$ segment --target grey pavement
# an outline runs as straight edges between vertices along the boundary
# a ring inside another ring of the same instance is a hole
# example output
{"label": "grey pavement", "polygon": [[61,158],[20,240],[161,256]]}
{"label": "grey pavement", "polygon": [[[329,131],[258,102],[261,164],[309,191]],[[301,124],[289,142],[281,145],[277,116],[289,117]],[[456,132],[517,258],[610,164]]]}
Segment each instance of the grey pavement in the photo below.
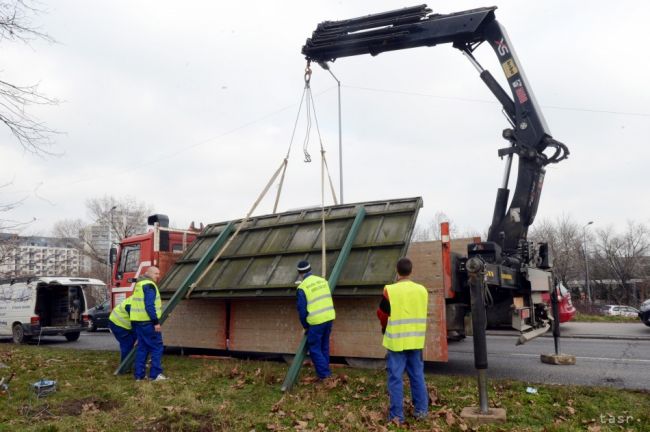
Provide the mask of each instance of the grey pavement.
{"label": "grey pavement", "polygon": [[[605,339],[636,340],[650,340],[650,328],[639,321],[638,322],[624,323],[594,322],[569,322],[561,324],[560,329],[560,337],[565,338]],[[488,330],[487,334],[496,336],[511,335],[518,335],[518,333],[512,330]],[[552,337],[552,333],[548,332],[541,337]]]}

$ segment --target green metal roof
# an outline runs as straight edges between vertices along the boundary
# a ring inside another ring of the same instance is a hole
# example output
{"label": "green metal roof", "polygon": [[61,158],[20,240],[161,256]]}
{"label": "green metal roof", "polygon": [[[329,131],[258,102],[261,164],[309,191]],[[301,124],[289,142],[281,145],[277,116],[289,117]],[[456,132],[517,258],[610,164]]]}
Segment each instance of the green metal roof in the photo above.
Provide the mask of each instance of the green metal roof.
{"label": "green metal roof", "polygon": [[[213,266],[192,291],[190,298],[273,297],[295,296],[296,263],[307,258],[316,274],[321,274],[322,262],[321,255],[322,211],[319,207],[260,216],[251,218]],[[421,197],[411,198],[348,204],[325,207],[325,226],[327,275],[331,272],[356,215],[358,206],[363,206],[367,213],[357,234],[337,285],[336,295],[379,295],[385,284],[389,283],[395,278],[395,265],[398,259],[405,255],[422,201]],[[176,291],[229,222],[222,222],[208,225],[163,280],[160,285],[161,295],[167,298]],[[234,221],[238,227],[242,220]]]}

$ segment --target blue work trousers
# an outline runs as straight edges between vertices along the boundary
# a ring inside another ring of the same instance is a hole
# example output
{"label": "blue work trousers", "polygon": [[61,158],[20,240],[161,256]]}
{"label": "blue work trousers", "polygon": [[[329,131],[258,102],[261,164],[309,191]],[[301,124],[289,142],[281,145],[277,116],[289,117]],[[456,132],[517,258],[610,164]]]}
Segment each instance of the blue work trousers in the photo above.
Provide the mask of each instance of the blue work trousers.
{"label": "blue work trousers", "polygon": [[407,350],[399,352],[387,350],[387,373],[388,377],[387,382],[390,400],[389,417],[389,421],[397,418],[400,422],[404,422],[403,403],[403,376],[405,369],[409,379],[411,390],[411,395],[414,407],[414,416],[419,417],[426,415],[428,410],[428,398],[424,376],[422,353],[422,349],[416,350]]}
{"label": "blue work trousers", "polygon": [[138,343],[136,352],[135,367],[134,375],[136,380],[144,379],[146,372],[146,364],[149,353],[151,356],[151,364],[149,376],[150,379],[155,379],[158,375],[162,373],[162,366],[161,362],[163,351],[163,346],[162,333],[155,331],[154,326],[151,322],[131,322],[136,333]]}
{"label": "blue work trousers", "polygon": [[324,323],[316,325],[310,325],[307,330],[307,341],[311,360],[313,362],[317,376],[321,379],[331,376],[331,372],[329,366],[329,342],[332,326],[332,320]]}
{"label": "blue work trousers", "polygon": [[112,322],[109,322],[109,328],[111,332],[115,338],[119,343],[121,356],[120,359],[121,364],[133,348],[135,344],[136,340],[136,336],[134,330],[128,330],[122,327],[116,325]]}

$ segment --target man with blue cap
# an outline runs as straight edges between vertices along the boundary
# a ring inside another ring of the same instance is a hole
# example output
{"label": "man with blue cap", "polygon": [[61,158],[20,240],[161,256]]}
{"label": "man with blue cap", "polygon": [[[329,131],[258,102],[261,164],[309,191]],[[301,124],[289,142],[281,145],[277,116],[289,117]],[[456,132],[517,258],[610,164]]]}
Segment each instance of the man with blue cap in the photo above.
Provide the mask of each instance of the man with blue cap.
{"label": "man with blue cap", "polygon": [[331,292],[328,282],[323,278],[313,274],[309,262],[303,260],[298,263],[297,268],[299,275],[300,283],[297,290],[297,307],[301,324],[306,331],[307,341],[311,359],[314,365],[318,379],[323,380],[331,376],[331,371],[329,365],[329,340],[335,313]]}

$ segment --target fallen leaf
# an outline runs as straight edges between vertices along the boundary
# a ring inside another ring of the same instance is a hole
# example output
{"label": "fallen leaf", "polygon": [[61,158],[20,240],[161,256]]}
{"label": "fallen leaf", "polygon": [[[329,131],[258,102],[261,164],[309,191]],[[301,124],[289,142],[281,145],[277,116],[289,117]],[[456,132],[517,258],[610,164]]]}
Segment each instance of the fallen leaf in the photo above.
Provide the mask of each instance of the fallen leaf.
{"label": "fallen leaf", "polygon": [[294,427],[297,430],[304,430],[307,428],[308,424],[308,422],[306,421],[296,420],[295,423],[296,423]]}
{"label": "fallen leaf", "polygon": [[245,383],[245,379],[238,379],[236,383],[235,384],[231,386],[231,388],[238,389],[240,389],[244,387]]}
{"label": "fallen leaf", "polygon": [[445,414],[445,420],[448,426],[450,426],[454,425],[456,421],[455,420],[453,413],[451,411],[447,411]]}
{"label": "fallen leaf", "polygon": [[567,410],[570,415],[574,415],[576,411],[573,407],[569,406],[568,405]]}
{"label": "fallen leaf", "polygon": [[432,386],[428,388],[428,390],[430,405],[439,405],[438,403],[439,395],[438,397],[438,392],[436,387]]}
{"label": "fallen leaf", "polygon": [[272,406],[271,411],[272,412],[278,412],[282,403],[283,403],[284,399],[284,395]]}

